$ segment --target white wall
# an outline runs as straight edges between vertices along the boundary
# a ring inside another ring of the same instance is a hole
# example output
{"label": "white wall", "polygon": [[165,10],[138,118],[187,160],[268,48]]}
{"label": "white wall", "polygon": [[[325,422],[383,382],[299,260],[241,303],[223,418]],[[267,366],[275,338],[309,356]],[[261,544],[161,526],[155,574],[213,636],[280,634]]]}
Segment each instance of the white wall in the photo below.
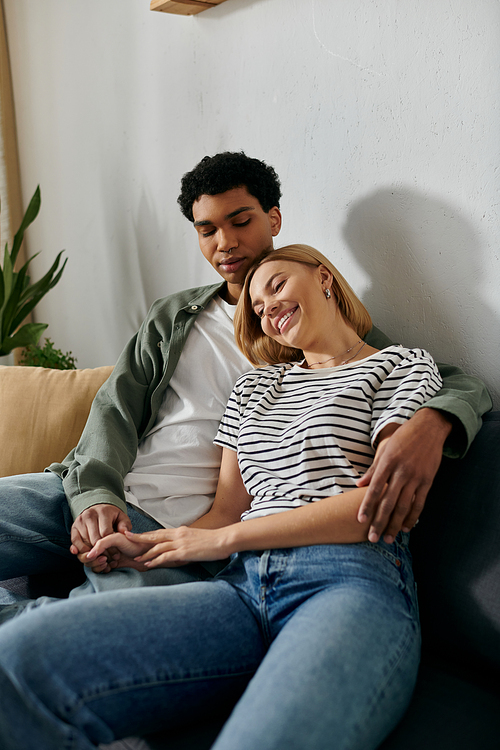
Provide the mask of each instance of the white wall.
{"label": "white wall", "polygon": [[81,367],[113,362],[155,298],[187,286],[210,282],[217,277],[198,251],[195,234],[176,206],[180,177],[204,155],[227,149],[244,151],[272,163],[282,178],[284,225],[281,242],[302,241],[317,246],[333,259],[368,305],[375,322],[397,341],[426,346],[439,360],[455,363],[484,378],[500,405],[499,181],[500,119],[500,2],[493,0],[233,0],[193,18],[150,12],[148,0],[4,0],[12,63],[25,204],[39,182],[42,190],[42,211],[30,234],[30,251],[44,250],[35,263],[38,275],[45,271],[59,249],[66,248],[69,261],[63,279],[38,308],[38,320],[50,323],[48,333],[60,349],[73,351]]}

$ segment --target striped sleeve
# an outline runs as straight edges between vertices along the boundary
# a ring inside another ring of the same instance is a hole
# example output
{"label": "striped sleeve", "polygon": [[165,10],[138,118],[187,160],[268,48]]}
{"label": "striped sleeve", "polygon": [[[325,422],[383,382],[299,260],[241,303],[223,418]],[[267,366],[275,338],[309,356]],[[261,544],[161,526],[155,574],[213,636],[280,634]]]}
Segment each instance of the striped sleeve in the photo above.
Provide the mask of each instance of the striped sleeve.
{"label": "striped sleeve", "polygon": [[244,386],[246,376],[242,376],[237,382],[231,394],[227,404],[226,409],[221,419],[214,443],[222,447],[228,448],[236,452],[240,428],[241,414],[241,390]]}
{"label": "striped sleeve", "polygon": [[373,446],[381,430],[387,425],[391,423],[401,424],[410,419],[417,410],[439,391],[442,386],[442,380],[434,360],[425,350],[419,349],[407,350],[406,356],[397,363],[380,385],[374,398],[372,416],[371,439]]}

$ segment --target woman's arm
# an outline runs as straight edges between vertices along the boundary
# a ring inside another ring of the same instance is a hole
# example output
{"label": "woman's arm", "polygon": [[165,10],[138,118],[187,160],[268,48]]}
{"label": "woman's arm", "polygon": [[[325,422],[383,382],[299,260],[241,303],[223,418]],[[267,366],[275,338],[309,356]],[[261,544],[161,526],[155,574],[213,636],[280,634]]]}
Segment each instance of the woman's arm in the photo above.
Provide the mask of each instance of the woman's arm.
{"label": "woman's arm", "polygon": [[[189,527],[149,532],[139,535],[126,534],[130,539],[135,538],[139,542],[156,543],[145,553],[138,557],[137,561],[149,568],[180,565],[190,561],[201,561],[223,559],[236,552],[243,551],[337,543],[353,543],[366,541],[371,519],[362,524],[356,518],[366,490],[358,488],[293,509],[264,517],[240,522],[239,518],[242,512],[249,508],[251,499],[244,488],[235,452],[224,448],[219,485],[212,510]],[[389,424],[381,431],[377,451],[399,425]]]}
{"label": "woman's arm", "polygon": [[224,524],[224,516],[209,512],[203,519],[211,522],[202,528],[198,520],[195,526],[165,529],[137,534],[129,532],[113,534],[98,541],[86,558],[92,560],[105,552],[108,546],[116,548],[129,557],[136,555],[134,561],[141,568],[174,567],[196,561],[208,561],[225,559],[235,552],[336,543],[353,543],[367,540],[369,522],[362,524],[357,521],[357,515],[365,490],[354,489],[344,493],[326,498],[301,507],[259,518],[225,524],[220,528],[211,525],[217,519]]}
{"label": "woman's arm", "polygon": [[247,492],[242,479],[238,463],[236,452],[227,448],[223,448],[219,475],[216,493],[213,505],[209,511],[190,525],[190,528],[216,529],[240,522],[241,514],[250,508],[252,498]]}
{"label": "woman's arm", "polygon": [[[135,545],[137,552],[136,562],[146,568],[173,567],[196,561],[223,560],[234,552],[337,543],[342,544],[366,541],[371,519],[361,524],[357,517],[366,489],[358,488],[297,508],[267,516],[240,522],[241,513],[250,507],[251,498],[245,490],[234,451],[224,448],[216,497],[211,510],[189,527],[184,526],[174,529],[162,529],[141,534],[124,533],[121,544],[118,534],[99,541],[88,556],[96,557],[106,549],[106,545],[127,548],[127,554],[131,555]],[[381,431],[377,449],[381,449],[385,441],[400,425],[390,423]]]}
{"label": "woman's arm", "polygon": [[[235,552],[304,546],[319,544],[366,542],[370,522],[361,525],[357,520],[357,514],[365,489],[354,489],[339,495],[328,497],[301,507],[268,516],[235,523],[217,529],[207,528],[180,527],[176,529],[165,529],[136,535],[126,531],[125,538],[140,544],[146,542],[153,545],[147,552],[137,557],[135,561],[149,569],[160,567],[175,567],[189,562],[217,560],[224,559]],[[119,546],[114,538],[113,545]],[[95,549],[104,541],[100,540]]]}

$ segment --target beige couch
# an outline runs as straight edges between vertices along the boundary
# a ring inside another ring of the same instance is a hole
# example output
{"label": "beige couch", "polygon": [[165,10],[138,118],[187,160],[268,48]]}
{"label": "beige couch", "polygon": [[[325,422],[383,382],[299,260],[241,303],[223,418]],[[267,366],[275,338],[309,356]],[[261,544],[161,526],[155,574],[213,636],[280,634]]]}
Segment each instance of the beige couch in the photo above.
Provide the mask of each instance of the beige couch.
{"label": "beige couch", "polygon": [[50,463],[62,460],[77,443],[86,421],[96,392],[109,376],[114,368],[107,366],[92,369],[70,370],[58,370],[36,367],[12,366],[0,366],[0,476],[43,471]]}

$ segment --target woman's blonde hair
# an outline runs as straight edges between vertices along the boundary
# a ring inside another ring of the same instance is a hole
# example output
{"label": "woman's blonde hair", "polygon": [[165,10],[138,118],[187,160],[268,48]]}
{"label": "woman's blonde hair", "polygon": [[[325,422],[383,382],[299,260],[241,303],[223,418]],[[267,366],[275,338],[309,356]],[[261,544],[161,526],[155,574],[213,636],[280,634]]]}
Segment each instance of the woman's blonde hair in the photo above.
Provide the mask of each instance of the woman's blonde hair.
{"label": "woman's blonde hair", "polygon": [[257,269],[265,263],[278,260],[296,262],[316,267],[323,265],[333,274],[331,290],[344,319],[356,332],[359,337],[363,339],[372,326],[371,316],[342,275],[324,255],[314,248],[304,244],[294,244],[285,247],[266,251],[258,258],[248,272],[235,314],[234,322],[236,342],[243,353],[252,364],[259,365],[263,363],[274,364],[290,361],[300,361],[304,356],[301,350],[283,345],[265,335],[261,326],[261,320],[253,309],[249,291],[251,282]]}

